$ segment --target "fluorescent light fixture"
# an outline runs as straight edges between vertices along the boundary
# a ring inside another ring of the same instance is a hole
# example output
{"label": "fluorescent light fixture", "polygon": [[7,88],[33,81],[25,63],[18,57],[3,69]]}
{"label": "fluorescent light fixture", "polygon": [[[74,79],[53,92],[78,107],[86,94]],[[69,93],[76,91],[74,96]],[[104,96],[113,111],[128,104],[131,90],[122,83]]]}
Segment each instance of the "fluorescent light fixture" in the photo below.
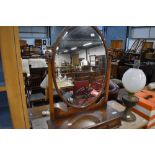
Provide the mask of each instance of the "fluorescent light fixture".
{"label": "fluorescent light fixture", "polygon": [[91,37],[95,37],[95,34],[93,33],[90,34]]}
{"label": "fluorescent light fixture", "polygon": [[72,47],[71,50],[76,50],[78,48],[76,47]]}
{"label": "fluorescent light fixture", "polygon": [[64,50],[64,53],[67,53],[68,51],[69,50]]}
{"label": "fluorescent light fixture", "polygon": [[92,44],[92,42],[88,42],[88,43],[83,44],[83,46],[88,46]]}

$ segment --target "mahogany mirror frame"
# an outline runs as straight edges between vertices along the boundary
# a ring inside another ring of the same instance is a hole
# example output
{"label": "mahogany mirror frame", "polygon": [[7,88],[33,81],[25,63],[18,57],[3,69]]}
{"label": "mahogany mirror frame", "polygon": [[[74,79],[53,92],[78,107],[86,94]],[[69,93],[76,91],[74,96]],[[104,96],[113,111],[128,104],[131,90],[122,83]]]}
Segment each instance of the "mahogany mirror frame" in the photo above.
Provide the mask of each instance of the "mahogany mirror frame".
{"label": "mahogany mirror frame", "polygon": [[[49,96],[51,119],[58,118],[71,115],[75,113],[96,109],[102,107],[105,105],[108,99],[109,87],[109,83],[111,67],[111,56],[107,51],[103,37],[101,33],[96,26],[91,26],[97,33],[100,37],[102,42],[103,48],[105,49],[106,59],[106,69],[105,78],[103,86],[101,93],[97,98],[96,100],[100,100],[97,103],[95,102],[85,107],[79,108],[71,106],[69,107],[67,112],[64,111],[56,108],[54,108],[53,94],[53,87],[49,87],[49,92],[52,92]],[[57,48],[61,43],[61,41],[65,33],[69,31],[72,27],[70,26],[68,26],[64,28],[64,29],[61,33],[52,47],[52,54],[49,59],[49,74],[52,74],[50,75],[49,76],[49,86],[52,82],[53,79],[54,84],[59,96],[66,105],[69,105],[64,98],[59,89],[56,82],[55,65],[55,57],[57,52]],[[101,96],[104,92],[104,96],[102,98]]]}

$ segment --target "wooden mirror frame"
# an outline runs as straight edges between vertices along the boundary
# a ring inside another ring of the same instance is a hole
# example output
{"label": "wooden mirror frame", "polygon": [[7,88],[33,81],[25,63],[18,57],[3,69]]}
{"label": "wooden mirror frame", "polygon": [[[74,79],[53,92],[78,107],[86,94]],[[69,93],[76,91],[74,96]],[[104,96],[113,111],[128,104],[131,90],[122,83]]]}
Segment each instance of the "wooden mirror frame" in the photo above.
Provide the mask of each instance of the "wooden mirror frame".
{"label": "wooden mirror frame", "polygon": [[[101,33],[96,26],[91,26],[97,33],[100,37],[102,42],[105,49],[106,57],[107,61],[106,66],[107,64],[106,69],[105,80],[102,82],[104,82],[104,86],[102,89],[101,95],[96,99],[100,99],[99,100],[97,103],[95,102],[90,105],[87,106],[82,108],[73,107],[73,106],[68,107],[68,111],[66,112],[58,108],[54,108],[53,96],[53,82],[54,82],[56,90],[57,90],[59,96],[61,97],[62,101],[68,105],[68,103],[66,103],[66,101],[63,97],[56,83],[55,66],[55,62],[56,48],[60,45],[62,37],[64,36],[65,32],[71,28],[69,25],[69,27],[65,27],[65,28],[60,35],[56,41],[53,45],[52,47],[52,51],[51,55],[49,59],[49,94],[50,92],[49,98],[50,106],[51,120],[62,117],[67,116],[80,112],[82,112],[99,108],[99,107],[103,107],[103,105],[105,105],[108,99],[109,87],[110,72],[111,66],[111,55],[108,54],[103,37]],[[104,90],[104,95],[102,98],[101,96],[103,92]],[[51,84],[52,86],[50,86]]]}

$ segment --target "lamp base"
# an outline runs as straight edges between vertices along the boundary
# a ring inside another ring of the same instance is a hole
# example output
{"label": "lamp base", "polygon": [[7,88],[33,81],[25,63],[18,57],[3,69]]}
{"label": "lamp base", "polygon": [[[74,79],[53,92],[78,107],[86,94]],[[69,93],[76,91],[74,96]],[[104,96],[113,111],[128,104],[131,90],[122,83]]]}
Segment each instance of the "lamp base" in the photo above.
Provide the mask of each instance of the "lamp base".
{"label": "lamp base", "polygon": [[127,107],[124,111],[122,115],[122,120],[126,121],[127,122],[132,122],[136,121],[136,116],[132,113],[131,108]]}
{"label": "lamp base", "polygon": [[122,98],[123,101],[125,106],[126,106],[126,108],[123,113],[122,118],[122,120],[129,122],[132,122],[136,120],[136,116],[132,113],[131,108],[137,104],[139,100],[135,95],[134,97],[134,94],[129,93],[128,95],[124,95]]}

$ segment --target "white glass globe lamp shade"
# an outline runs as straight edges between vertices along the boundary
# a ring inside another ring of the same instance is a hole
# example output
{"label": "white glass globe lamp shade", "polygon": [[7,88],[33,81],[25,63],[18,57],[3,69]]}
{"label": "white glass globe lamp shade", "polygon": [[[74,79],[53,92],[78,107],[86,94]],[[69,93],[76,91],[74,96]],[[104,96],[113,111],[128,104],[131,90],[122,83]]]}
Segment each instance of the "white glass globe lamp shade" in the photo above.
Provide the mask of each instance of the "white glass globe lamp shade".
{"label": "white glass globe lamp shade", "polygon": [[141,90],[145,87],[146,83],[146,77],[144,73],[141,69],[135,68],[131,68],[127,70],[124,74],[122,80],[123,85],[128,92],[131,93],[135,93]]}

